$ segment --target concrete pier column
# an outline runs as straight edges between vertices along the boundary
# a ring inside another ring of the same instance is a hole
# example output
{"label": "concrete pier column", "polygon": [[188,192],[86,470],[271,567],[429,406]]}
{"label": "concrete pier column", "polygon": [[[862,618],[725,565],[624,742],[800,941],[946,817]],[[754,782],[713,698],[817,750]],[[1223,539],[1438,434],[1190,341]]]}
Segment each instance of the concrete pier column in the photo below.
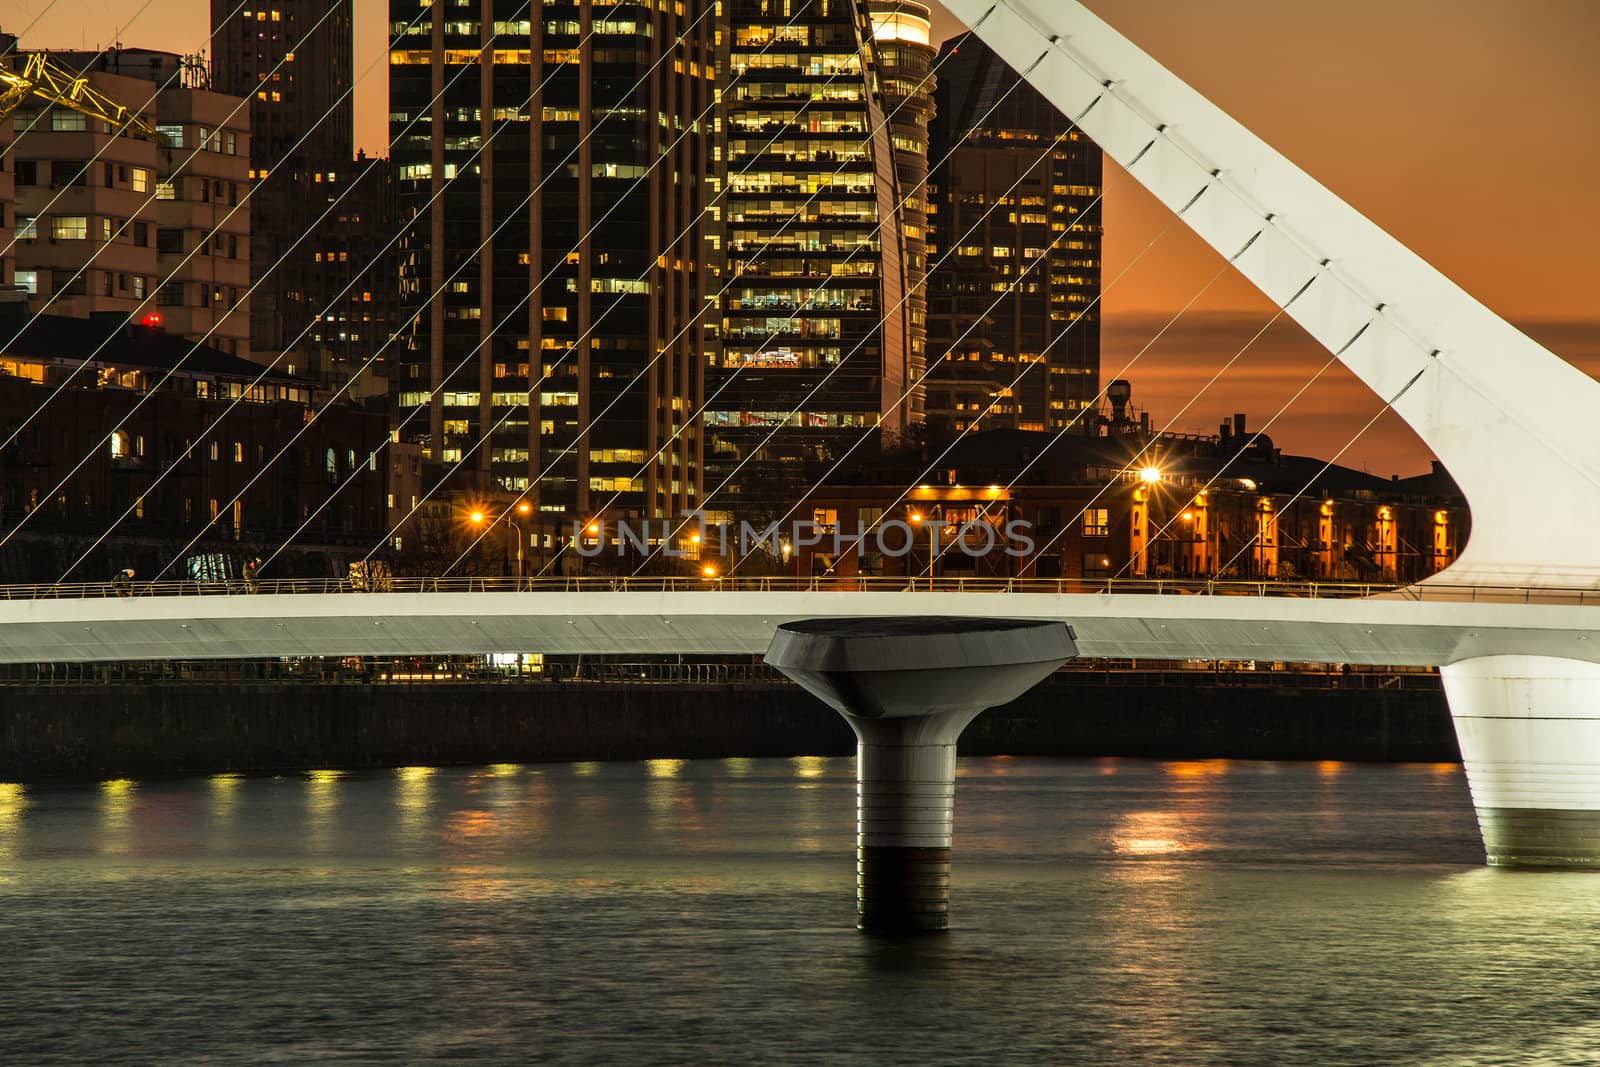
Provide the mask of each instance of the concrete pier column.
{"label": "concrete pier column", "polygon": [[1508,655],[1474,658],[1440,668],[1490,866],[1600,868],[1600,664],[1549,657]]}
{"label": "concrete pier column", "polygon": [[948,926],[956,744],[962,730],[984,709],[1011,701],[1039,682],[1077,652],[1071,632],[1064,624],[1023,620],[896,618],[811,620],[780,625],[765,660],[845,716],[857,736],[857,891],[859,927],[868,932],[903,933],[942,931]]}

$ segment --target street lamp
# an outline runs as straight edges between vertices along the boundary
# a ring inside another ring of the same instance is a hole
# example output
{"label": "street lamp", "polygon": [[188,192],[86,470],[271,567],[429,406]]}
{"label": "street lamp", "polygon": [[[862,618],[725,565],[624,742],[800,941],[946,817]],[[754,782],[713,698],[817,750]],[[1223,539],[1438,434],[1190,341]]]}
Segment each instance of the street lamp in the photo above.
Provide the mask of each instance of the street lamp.
{"label": "street lamp", "polygon": [[[931,592],[935,587],[935,565],[937,561],[935,545],[939,523],[931,523],[927,526],[928,536],[928,587]],[[929,509],[928,516],[917,510],[909,511],[908,519],[913,531],[921,529],[926,517],[937,519],[942,518],[943,512],[942,507],[936,505]],[[912,537],[913,545],[917,539],[914,531]],[[911,584],[914,588],[915,579],[914,574],[911,579]],[[914,559],[914,555],[908,558]]]}
{"label": "street lamp", "polygon": [[[527,538],[521,525],[511,517],[511,512],[504,512],[490,519],[482,510],[475,510],[470,515],[471,522],[476,525],[482,525],[487,521],[491,527],[496,522],[503,522],[514,530],[517,537],[517,549],[516,553],[517,577],[522,580],[524,573],[524,543]],[[516,513],[525,517],[532,513],[532,505],[524,502],[517,506]]]}

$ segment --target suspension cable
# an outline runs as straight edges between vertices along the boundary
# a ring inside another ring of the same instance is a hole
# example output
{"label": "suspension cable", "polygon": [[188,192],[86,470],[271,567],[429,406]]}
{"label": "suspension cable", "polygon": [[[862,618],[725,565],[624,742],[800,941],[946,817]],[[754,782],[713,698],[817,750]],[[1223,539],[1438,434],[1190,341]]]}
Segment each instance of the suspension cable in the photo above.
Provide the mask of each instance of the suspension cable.
{"label": "suspension cable", "polygon": [[[90,173],[94,165],[107,150],[114,144],[116,139],[123,131],[119,130],[112,136],[104,138],[104,142],[78,172],[68,182],[57,182],[52,172],[52,185],[56,187],[54,194],[35,214],[35,219],[43,218],[46,214],[69,189],[77,186],[80,180]],[[172,87],[181,77],[185,68],[181,62],[166,79],[156,87],[153,93],[139,108],[130,110],[141,111],[147,108],[154,108],[161,94]],[[1,258],[14,248],[19,238],[14,226],[11,238],[0,251]],[[103,57],[109,49],[101,49],[78,74],[82,78],[99,58]],[[21,133],[0,153],[0,158],[12,149],[21,138]],[[238,6],[227,17],[230,21],[249,0],[239,0]],[[140,13],[154,1],[147,0]],[[32,132],[36,126],[31,126],[22,133]],[[51,302],[56,294],[52,292]]]}
{"label": "suspension cable", "polygon": [[[87,62],[75,73],[74,81],[84,80],[95,63],[109,51],[112,46],[107,46],[99,49],[91,55]],[[0,160],[11,154],[17,145],[27,133],[32,132],[35,127],[31,126],[16,132],[11,142],[0,147]],[[152,4],[155,0],[146,0],[129,20],[119,29],[119,33],[133,25]],[[21,45],[22,35],[18,34],[14,39],[13,44],[0,54],[0,58],[10,55],[13,50],[22,51]],[[55,0],[51,0],[44,10],[23,32],[25,34],[54,6]],[[153,102],[154,96],[147,103]],[[0,250],[2,256],[5,250]],[[10,248],[8,243],[6,250]]]}
{"label": "suspension cable", "polygon": [[[685,419],[681,427],[670,435],[645,462],[630,482],[643,476],[678,439],[683,430],[695,424],[704,412],[738,377],[745,368],[740,366],[720,383],[712,395],[704,399],[695,412]],[[737,283],[744,279],[743,273],[731,276],[716,294],[707,298],[701,310],[690,317],[683,327],[664,345],[662,349],[640,373],[648,373],[668,350],[686,333],[692,329],[701,316],[712,306],[720,307],[721,298]],[[867,134],[861,143],[870,149],[873,139],[888,126],[901,107],[905,106],[918,91],[932,79],[943,62],[949,58],[948,54],[934,63],[922,79],[878,125],[869,127]],[[789,226],[800,219],[804,210],[828,189],[832,188],[831,181],[827,187],[819,183],[817,189],[805,200],[791,217],[783,222],[776,231],[770,234],[750,259],[758,259]],[[787,324],[792,323],[815,299],[820,290],[813,290],[800,305],[776,327],[770,329],[763,343],[773,340]],[[492,524],[481,530],[478,534],[445,570],[445,574],[461,563],[467,556],[490,532]],[[923,179],[910,191],[906,192],[896,204],[889,214],[896,214],[918,190],[925,186],[927,179]],[[596,514],[602,514],[622,496],[620,490],[598,508],[591,510]],[[541,575],[566,551],[568,544],[564,543],[561,548],[541,569]],[[621,400],[623,394],[618,393],[595,419],[602,418]],[[985,117],[1001,104],[1009,93],[1017,87],[1015,83],[1010,89],[992,104]],[[849,263],[862,248],[859,244],[841,261],[841,265]],[[762,153],[755,153],[741,170],[740,174],[746,173]],[[524,490],[508,506],[515,507],[525,498],[529,490]],[[554,468],[557,463],[553,462],[538,474],[540,480]],[[881,233],[885,221],[880,218],[873,228],[874,232]],[[845,170],[842,164],[828,176],[834,179]],[[723,190],[712,200],[713,205],[732,185],[725,185]],[[801,113],[814,101],[809,98],[796,114]],[[768,143],[768,147],[783,135],[781,129]],[[980,25],[994,9],[992,7],[975,25]],[[824,85],[830,84],[837,72]],[[509,417],[509,412],[500,422]],[[580,337],[579,344],[584,339]]]}
{"label": "suspension cable", "polygon": [[[954,249],[983,223],[993,211],[997,209],[1001,201],[1015,190],[1034,168],[1030,167],[1020,173],[1015,182],[980,215],[978,220],[940,256],[928,270],[919,284],[908,287],[894,307],[888,309],[879,320],[880,327],[887,320],[889,315],[897,313],[920,286],[925,285],[929,277],[954,253]],[[790,418],[803,411],[804,407],[818,391],[825,387],[835,374],[864,346],[870,335],[864,337],[829,370],[789,413]],[[735,466],[715,489],[701,498],[702,505],[713,497],[730,483],[750,460],[776,436],[787,423],[787,418],[775,426],[749,454]],[[921,375],[916,378],[886,410],[880,413],[880,418],[898,409],[900,405],[913,396],[918,388],[925,383],[932,372],[950,354],[949,349],[939,358],[926,365]],[[863,435],[847,449],[840,458],[840,462],[853,452],[855,448],[870,438],[875,427],[869,427]],[[1070,135],[1076,124],[1075,118],[1067,130],[1056,137],[1046,149],[1046,155],[1054,151],[1061,141]],[[663,539],[659,551],[666,549],[671,537],[679,533],[687,526],[692,515],[674,529],[667,532],[667,536]],[[1072,232],[1068,229],[1061,232],[1047,247],[1047,251],[1051,250]],[[656,553],[651,551],[640,563],[633,573],[638,574],[654,557]],[[1036,260],[1023,270],[1022,274],[1028,274],[1040,260]],[[964,338],[977,324],[976,319],[958,341]],[[992,302],[985,314],[996,305]],[[792,506],[785,516],[794,513]],[[1095,102],[1091,102],[1089,108],[1095,107]],[[1045,57],[1041,55],[1039,62]],[[1025,78],[1027,71],[1021,77]]]}
{"label": "suspension cable", "polygon": [[[216,417],[200,433],[201,438],[216,428],[249,394],[276,366],[286,353],[293,350],[311,330],[314,324],[321,322],[324,316],[334,308],[354,286],[360,279],[356,278],[347,283],[325,308],[303,327],[300,332],[271,363],[267,364],[251,383],[249,388],[241,391],[240,395],[232,399]],[[246,296],[274,272],[293,253],[300,243],[309,238],[332,213],[355,189],[355,183],[346,183],[337,196],[331,200],[320,216],[292,243],[260,279],[247,291]],[[139,499],[132,503],[105,528],[92,544],[78,556],[54,584],[59,585],[101,544],[109,537],[118,525],[139,509]],[[417,111],[400,131],[402,137],[416,125],[422,121],[423,114],[442,98],[470,68],[467,64],[461,66],[428,102],[428,107]],[[141,499],[164,481],[173,468],[169,467],[159,473],[155,479],[146,487]],[[373,258],[378,259],[399,241],[401,234],[397,233]],[[390,341],[386,341],[364,364],[363,369],[377,359],[387,347]],[[468,159],[468,164],[485,150],[493,140],[496,131],[489,137],[489,142],[479,147]],[[306,423],[290,440],[291,444],[315,422],[314,418],[311,423]],[[431,206],[443,192],[442,185],[425,207]],[[351,383],[347,382],[334,395],[334,400],[341,396]],[[208,330],[196,345],[202,344],[212,331]],[[264,472],[258,471],[256,476],[251,479],[251,483]],[[520,10],[527,10],[526,4]],[[538,90],[544,89],[542,83]]]}
{"label": "suspension cable", "polygon": [[[923,483],[930,472],[938,467],[943,460],[968,433],[974,432],[981,421],[998,404],[1000,397],[996,396],[987,408],[963,427],[934,460],[902,490],[893,502],[883,510],[886,515],[904,500],[913,486]],[[1132,269],[1168,233],[1178,220],[1176,215],[1108,284],[1102,286],[1101,291],[1085,308],[1086,312],[1102,301],[1106,292],[1112,290]],[[1050,441],[1040,450],[1040,456],[1080,423],[1084,416],[1096,406],[1106,393],[1106,387],[1102,387],[1091,403],[1083,408],[1055,432]],[[1117,376],[1122,377],[1148,352],[1177,320],[1176,315],[1120,369]],[[1210,279],[1190,301],[1186,308],[1200,299],[1223,274],[1220,270],[1217,275]],[[1070,324],[1066,330],[1046,346],[1043,352],[1047,352],[1057,343],[1069,334],[1072,327],[1084,320],[1081,316]],[[836,464],[808,490],[808,495],[825,484],[827,477],[831,476],[840,464]],[[853,550],[859,547],[860,540],[853,540],[834,563],[835,568]],[[1025,367],[1012,381],[1009,387],[1002,388],[1001,395],[1005,393],[1005,388],[1015,389],[1030,369]],[[1019,479],[1037,458],[1037,456],[1015,476]],[[1002,298],[1014,290],[1014,285]],[[965,332],[957,343],[966,337]],[[984,509],[990,506],[985,502]]]}
{"label": "suspension cable", "polygon": [[[1386,400],[1364,425],[1328,460],[1318,470],[1277,512],[1281,513],[1291,507],[1315,486],[1316,482],[1334,466],[1351,447],[1416,384],[1431,366],[1431,364],[1419,369],[1393,396]],[[1246,543],[1224,564],[1220,564],[1213,573],[1213,581],[1224,573],[1255,543],[1261,532],[1259,528]]]}
{"label": "suspension cable", "polygon": [[[190,346],[190,349],[169,368],[162,374],[162,378],[155,382],[155,386],[145,392],[133,404],[130,409],[123,414],[123,418],[127,418],[141,409],[151,399],[149,398],[159,394],[165,384],[184,366],[191,355],[193,355],[205,346],[205,341],[221,326],[221,322],[217,322],[212,324],[210,330],[206,330],[205,333]],[[334,199],[318,219],[299,236],[278,258],[261,278],[257,278],[245,292],[245,299],[250,298],[250,294],[265,282],[267,277],[270,277],[294,252],[298,248],[299,244],[308,238],[315,232],[315,228],[325,219],[326,219],[333,209],[342,199],[348,195],[353,186],[347,186],[339,195],[339,197]],[[66,389],[67,384],[81,371],[92,362],[95,356],[114,339],[117,334],[110,332],[106,337],[93,352],[82,360],[66,377],[45,399],[40,405],[36,406],[34,412],[29,417],[29,421],[37,417],[43,409],[49,403],[62,392],[62,389]],[[301,136],[298,141],[294,142],[294,146],[290,150],[291,153],[304,143],[315,130],[320,123],[325,122],[328,117],[336,110],[344,99],[355,91],[355,86],[359,85],[366,76],[371,74],[378,65],[378,61],[373,61],[366,68],[352,83],[348,89],[337,98],[329,108],[323,111],[322,117],[318,118],[317,123],[313,123]],[[67,485],[77,474],[78,470],[82,470],[94,456],[110,439],[115,433],[115,429],[99,439],[94,445],[88,453],[83,454],[83,458],[78,460],[77,464],[65,475],[59,481],[50,491],[47,496],[54,496],[62,487]],[[31,512],[26,512],[18,522],[13,527],[0,537],[0,547],[5,547],[6,542],[10,541],[10,539],[22,530],[22,526],[26,526],[28,521],[41,509],[36,509]],[[247,206],[251,196],[262,184],[257,184],[246,191],[245,197],[240,198],[240,202],[222,218],[222,223],[233,217],[236,212]],[[281,352],[272,362],[265,366],[251,384],[251,389],[256,386],[277,366],[278,360],[281,360],[286,353],[286,349],[285,352]],[[196,245],[194,250],[190,250],[178,265],[173,270],[173,274],[168,275],[168,279],[175,276],[177,271],[182,269],[186,263],[196,255],[202,246]],[[219,418],[218,421],[221,421],[222,416],[226,416],[227,411],[232,411],[232,408],[243,400],[250,392],[250,390],[243,390],[239,397],[234,397],[234,402],[230,402],[226,409]],[[7,445],[18,436],[27,425],[25,421],[18,429],[14,430],[13,435],[4,443]],[[112,524],[112,528],[119,523],[134,509],[131,507],[123,513],[122,517],[118,517]],[[168,469],[160,475],[157,478],[148,488],[152,488],[160,482],[171,469]],[[97,545],[110,533],[110,527],[93,543]],[[413,22],[420,18],[426,9],[423,7],[416,17]],[[56,579],[56,584],[61,584],[66,574],[59,579]],[[82,560],[81,556],[72,566],[77,566]],[[24,330],[18,332],[18,336],[21,336],[22,331],[26,331],[28,326],[24,326]],[[306,325],[306,331],[310,331],[310,325]],[[309,31],[315,33],[315,26]],[[270,173],[268,178],[263,181],[270,181]],[[304,338],[304,331],[302,331],[301,338]],[[331,310],[331,304],[326,310]],[[346,291],[349,291],[349,286],[347,286]],[[216,421],[211,426],[216,426]],[[206,245],[211,242],[209,239]],[[217,225],[221,227],[221,222]],[[300,338],[296,338],[297,343]],[[320,320],[320,314],[317,319]],[[329,12],[333,11],[332,7]],[[322,18],[326,18],[326,14]],[[1,444],[0,448],[4,448]],[[67,572],[70,573],[70,568]]]}
{"label": "suspension cable", "polygon": [[[1230,358],[1226,360],[1165,425],[1126,461],[1118,478],[1138,468],[1140,460],[1224,374],[1228,372],[1310,287],[1320,272],[1298,289]],[[1097,393],[1093,403],[1062,428],[1025,463],[1001,489],[1006,494],[1075,426],[1105,398],[1108,387],[1104,387]],[[1226,264],[1177,314],[1172,317],[1140,351],[1121,368],[1116,377],[1121,379],[1139,360],[1220,278],[1227,269]],[[1073,518],[1061,527],[1062,531],[1073,527],[1115,482],[1115,478],[1098,490]],[[973,521],[986,517],[997,501],[984,501]],[[928,574],[932,575],[932,566],[952,545],[947,545],[936,555],[930,554]],[[1034,553],[1035,558],[1042,557],[1062,534],[1058,532],[1043,549]],[[1228,262],[1234,263],[1256,238],[1252,238]],[[940,459],[954,447],[960,436],[941,455]],[[1175,215],[1168,227],[1179,220]],[[937,461],[928,468],[937,466]]]}
{"label": "suspension cable", "polygon": [[[543,188],[546,183],[562,168],[600,128],[611,115],[607,114],[601,118],[600,122],[594,124],[586,135],[568,151],[567,155],[552,168],[547,173],[527,196],[515,207],[507,213],[505,217],[478,246],[476,250],[466,256],[450,275],[444,281],[439,288],[429,295],[428,300],[423,303],[430,302],[444,291],[451,281],[471,264],[494,239],[504,227],[508,225],[527,204],[531,203]],[[274,458],[273,462],[283,454],[316,420],[338,397],[342,395],[362,372],[372,365],[393,340],[392,336],[375,354],[367,359],[363,364],[351,377],[316,414],[310,421],[288,441]],[[332,500],[353,478],[357,471],[351,471],[351,477],[339,485],[324,503],[311,516],[307,516],[306,521],[281,545],[269,556],[269,561],[275,558],[290,541],[309,524],[310,519],[320,512],[322,507]],[[660,57],[652,65],[634,84],[627,92],[631,93],[637,90],[647,79],[653,75],[670,54],[670,48],[664,48]],[[479,343],[462,363],[457,364],[432,392],[430,396],[436,393],[443,388],[444,382],[465,367],[467,361],[480,350],[487,337],[480,339]],[[561,69],[566,66],[568,62],[564,61],[552,67],[545,80],[524,102],[525,106],[532,101],[557,73]],[[694,21],[681,32],[677,40],[680,41],[687,37],[714,8],[712,5],[708,5]],[[195,536],[183,550],[163,567],[160,573],[164,573],[168,570],[191,548],[203,537],[206,532],[203,528],[200,533]],[[272,464],[270,462],[254,475],[242,490],[230,501],[230,505],[240,499],[243,495],[265,471],[270,469]],[[473,158],[489,147],[500,130],[496,129],[474,153]],[[617,14],[612,14],[608,19],[596,24],[585,39],[599,31],[599,27],[604,25],[611,18],[616,18]],[[620,199],[591,229],[590,233],[621,204]],[[434,201],[442,194],[444,186],[442,184],[440,188],[425,206],[424,210],[432,206]],[[387,444],[389,439],[386,434],[385,442],[369,454],[369,462],[383,446]],[[392,245],[398,241],[401,235],[397,233],[388,244]],[[256,379],[256,383],[263,379],[266,372],[270,370],[270,366]],[[212,425],[215,426],[227,413],[226,409]],[[540,287],[548,279],[548,275],[539,281]],[[415,414],[420,408],[413,411],[402,424]],[[691,131],[687,130],[680,136],[679,141]],[[538,287],[530,287],[530,296]],[[343,296],[343,291],[335,298],[335,302]],[[388,245],[379,252],[387,251]],[[235,399],[235,404],[243,397]],[[643,179],[634,179],[635,183]],[[463,65],[463,70],[469,69]],[[345,292],[351,287],[347,286]],[[525,302],[529,297],[524,297]],[[231,410],[232,404],[227,410]]]}
{"label": "suspension cable", "polygon": [[[271,363],[265,366],[246,390],[232,400],[224,409],[206,428],[202,435],[208,433],[221,423],[239,403],[243,402],[253,388],[265,379],[266,375],[272,371],[283,357],[308,334],[315,324],[321,320],[324,315],[333,310],[360,279],[352,279],[339,293],[335,294],[328,306],[303,328],[300,332]],[[274,462],[304,433],[314,424],[324,411],[348,389],[360,372],[358,370],[330,399],[290,440],[274,458]],[[527,106],[550,82],[561,69],[569,64],[564,60],[554,66],[543,81],[523,102],[523,106]],[[474,151],[464,164],[468,166],[484,152],[491,148],[495,139],[504,127],[497,127]],[[429,103],[430,108],[467,70],[474,69],[469,65],[463,64]],[[392,335],[380,348],[365,360],[360,370],[364,370],[373,365],[393,341]],[[448,180],[443,182],[423,206],[422,211],[432,208],[442,195],[449,184]],[[460,273],[487,244],[487,239],[485,244],[464,260],[443,284],[447,286],[453,278]],[[399,231],[376,253],[375,258],[380,257],[400,241],[405,231]],[[602,28],[610,19],[618,17],[617,12],[592,27],[590,33],[582,40],[587,40],[595,34],[603,32]],[[348,186],[323,214],[324,219],[350,191]],[[112,528],[137,509],[137,502],[128,509],[112,524]],[[256,473],[246,485],[246,490],[267,470],[271,467],[271,463]],[[508,223],[515,213],[514,212],[503,221],[490,236],[489,241]],[[421,121],[423,112],[419,111],[404,129],[409,129],[415,123]],[[185,552],[196,543],[205,533],[204,527],[200,534],[185,547]],[[146,489],[146,493],[162,480],[168,472],[164,472]],[[160,573],[164,573],[183,555],[181,553],[164,567]],[[111,533],[110,527],[100,536],[102,541]],[[243,496],[243,491],[230,502],[230,506]],[[314,225],[301,239],[315,231]],[[479,51],[481,51],[489,45],[481,45]],[[80,560],[74,563],[74,567],[84,558],[80,556]],[[430,300],[439,293],[430,294]],[[444,292],[442,287],[438,292]]]}
{"label": "suspension cable", "polygon": [[4,50],[0,52],[0,59],[7,57],[14,51],[21,51],[21,39],[33,30],[38,24],[55,7],[59,0],[49,0],[36,16],[32,19]]}
{"label": "suspension cable", "polygon": [[[88,368],[98,354],[118,335],[111,331],[92,352],[71,369],[39,403],[35,408],[0,444],[0,450],[10,446],[25,429],[67,388]],[[249,200],[265,181],[270,179],[270,174],[267,179],[252,185],[223,218],[212,226],[205,242],[190,250],[166,275],[153,291],[158,292],[175,278],[180,271],[187,266],[190,260],[204,248],[209,249],[212,238],[220,227],[231,219],[241,210],[247,209]],[[290,150],[291,153],[307,140],[319,125],[327,119],[345,98],[353,93],[355,85],[375,68],[377,62],[373,62],[367,69],[337,101],[326,110],[320,118],[303,132],[300,138]],[[40,309],[39,314],[43,314],[65,290],[88,270],[91,259],[78,268],[63,286],[55,287],[51,296]],[[220,324],[220,321],[213,325],[182,359],[180,359],[162,380],[163,384],[189,356],[202,345],[205,337],[209,337]],[[201,142],[179,166],[174,169],[174,174],[179,173],[191,163],[200,154],[207,139],[202,138]],[[0,351],[7,350],[16,344],[29,328],[30,323],[25,322],[5,344],[0,346]],[[335,8],[331,6],[300,41],[302,45],[333,12]],[[112,236],[112,241],[118,238],[136,223],[135,215],[130,215]],[[232,120],[248,103],[249,97],[242,97],[234,108],[222,121],[225,123]],[[246,291],[246,297],[272,273],[288,254],[283,257],[261,279],[257,279]],[[158,200],[159,190],[156,191],[137,209],[136,214],[146,210]],[[17,526],[0,539],[0,548],[8,541],[11,533],[21,526],[34,513],[28,512]],[[281,60],[265,77],[269,80],[271,75],[285,61]],[[52,496],[62,486],[58,486],[50,491]],[[258,84],[268,84],[267,79]],[[85,463],[93,453],[85,457]],[[81,462],[72,473],[81,467]],[[103,444],[109,437],[99,442]]]}
{"label": "suspension cable", "polygon": [[[670,339],[663,345],[654,358],[636,373],[635,380],[641,375],[647,374],[656,364],[666,352],[671,350],[672,346],[676,344],[688,331],[694,327],[700,316],[705,313],[705,307],[709,307],[711,301],[720,297],[732,283],[731,279],[715,297],[708,297],[702,303],[702,309],[690,316],[683,327]],[[409,520],[432,495],[436,491],[441,488],[443,483],[441,482],[430,487],[428,491],[420,496],[413,503],[410,510],[397,522],[388,531],[366,554],[363,558],[362,563],[370,561],[371,557]],[[573,347],[570,349],[549,366],[551,370],[560,367],[573,352],[578,351],[584,339],[590,335],[593,331],[621,303],[621,297],[615,301],[593,322],[588,330],[574,342]],[[477,440],[463,452],[463,460],[468,455],[474,452],[491,438],[492,433],[496,430],[515,414],[517,409],[513,408],[480,434]],[[727,193],[730,187],[730,183],[725,183],[719,193],[701,209],[701,216],[702,216]],[[531,297],[531,290],[529,295],[512,307],[504,319],[501,320],[501,324],[509,322],[511,317],[519,313],[522,307]],[[619,393],[602,411],[600,416],[595,417],[590,420],[591,425],[599,418],[604,416],[616,403],[620,402],[623,393]],[[784,223],[782,227],[773,236],[768,238],[762,249],[764,251],[779,234],[791,223],[796,221],[797,215]],[[529,488],[521,491],[509,506],[515,507],[517,503],[522,501],[532,489],[537,482],[530,482]],[[668,247],[678,242],[692,230],[693,226],[698,224],[698,216],[695,222],[690,223],[673,241],[669,243]],[[835,71],[821,85],[817,87],[819,91],[824,89],[840,76],[841,71]],[[751,156],[750,160],[739,173],[742,174],[750,169],[762,153],[756,153]],[[797,114],[802,112],[816,101],[816,97],[812,97],[807,99],[800,107]],[[487,532],[486,528],[467,548],[468,553],[478,543]],[[774,134],[765,147],[769,147],[774,143],[783,135],[781,130]],[[553,462],[538,475],[541,481],[545,473],[554,468],[556,462]],[[775,36],[772,41],[769,41],[757,55],[764,54],[776,38]],[[807,205],[817,196],[822,194],[820,188],[818,192],[813,194],[806,202]],[[658,459],[661,454],[665,449],[665,445],[656,452],[655,459]],[[636,280],[643,280],[648,277],[650,271],[647,269],[646,273]],[[834,177],[844,169],[842,165],[833,172]],[[459,563],[465,554],[459,558],[451,564],[451,567]],[[790,24],[799,16],[799,12],[790,18]],[[469,360],[476,353],[477,349],[473,349],[475,350],[467,355]],[[735,81],[744,76],[742,72],[734,78]],[[435,394],[442,386],[442,382],[441,385],[436,387],[433,391]],[[458,365],[457,370],[467,362],[463,360],[462,364]],[[707,113],[715,107],[715,102],[712,107],[707,109]],[[672,440],[676,440],[676,435],[667,442],[670,444]],[[645,469],[649,469],[650,463],[647,463]],[[615,210],[615,204],[611,210]],[[409,422],[409,415],[406,421]],[[726,93],[726,87],[723,92]],[[348,484],[348,478],[345,484]],[[882,129],[881,125],[878,129]],[[481,340],[479,347],[481,348]]]}
{"label": "suspension cable", "polygon": [[[1265,436],[1267,430],[1295,404],[1321,377],[1377,320],[1371,319],[1360,327],[1351,338],[1318,367],[1302,385],[1239,447],[1234,456],[1228,458],[1211,477],[1206,480],[1195,495],[1206,493],[1219,482],[1235,460]],[[1173,519],[1169,519],[1146,540],[1152,545],[1171,528]],[[1389,403],[1397,402],[1420,376],[1420,371],[1395,396]],[[1118,576],[1127,571],[1132,562],[1131,558],[1118,572]],[[1354,437],[1339,454],[1355,443]],[[1366,432],[1364,427],[1356,436]]]}

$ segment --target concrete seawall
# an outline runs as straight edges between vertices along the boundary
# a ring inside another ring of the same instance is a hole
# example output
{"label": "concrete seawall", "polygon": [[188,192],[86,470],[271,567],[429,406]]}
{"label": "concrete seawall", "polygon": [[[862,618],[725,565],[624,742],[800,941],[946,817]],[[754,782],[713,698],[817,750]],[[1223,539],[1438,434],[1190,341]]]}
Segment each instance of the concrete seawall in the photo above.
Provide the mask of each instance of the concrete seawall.
{"label": "concrete seawall", "polygon": [[[848,755],[854,751],[854,736],[839,716],[796,687],[785,684],[714,685],[575,683],[376,685],[310,682],[297,684],[13,685],[0,688],[0,781],[398,765],[745,756]],[[1197,680],[1190,684],[1108,684],[1105,675],[1061,674],[1008,706],[981,715],[961,738],[960,752],[978,755],[1117,756],[1450,761],[1459,757],[1442,692],[1434,688],[1236,686]]]}

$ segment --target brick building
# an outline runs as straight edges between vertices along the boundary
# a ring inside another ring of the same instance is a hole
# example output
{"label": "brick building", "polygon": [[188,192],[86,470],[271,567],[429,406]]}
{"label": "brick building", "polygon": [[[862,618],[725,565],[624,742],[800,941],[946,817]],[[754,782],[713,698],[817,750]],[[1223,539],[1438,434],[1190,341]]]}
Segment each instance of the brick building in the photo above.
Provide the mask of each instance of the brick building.
{"label": "brick building", "polygon": [[54,581],[126,510],[110,536],[72,575],[99,580],[128,565],[153,579],[172,560],[166,578],[182,578],[200,557],[208,574],[272,552],[316,513],[269,575],[338,575],[384,536],[386,466],[368,456],[385,437],[384,416],[349,407],[334,407],[311,421],[312,382],[261,367],[155,328],[129,324],[120,312],[77,319],[46,315],[27,318],[20,303],[0,304],[0,338],[18,337],[0,352],[0,441],[16,438],[0,451],[0,512],[6,533],[27,521],[0,554],[0,581]]}
{"label": "brick building", "polygon": [[[1408,583],[1440,571],[1458,556],[1470,529],[1467,507],[1454,483],[1439,466],[1422,477],[1385,479],[1309,457],[1282,454],[1267,437],[1250,434],[1241,415],[1214,436],[1153,434],[1135,422],[1113,422],[1094,437],[999,429],[965,436],[929,471],[936,449],[901,452],[866,463],[814,491],[796,515],[851,536],[860,523],[870,533],[862,548],[834,552],[831,540],[796,548],[793,574],[926,575],[935,525],[941,547],[933,573],[940,576],[1100,579],[1208,578]],[[1018,557],[1004,553],[1005,527],[1019,520],[1033,546]],[[984,551],[992,536],[974,526],[957,540],[956,531],[973,521],[990,525],[997,548]],[[878,551],[876,530],[897,519],[902,525],[884,533],[889,552]]]}

